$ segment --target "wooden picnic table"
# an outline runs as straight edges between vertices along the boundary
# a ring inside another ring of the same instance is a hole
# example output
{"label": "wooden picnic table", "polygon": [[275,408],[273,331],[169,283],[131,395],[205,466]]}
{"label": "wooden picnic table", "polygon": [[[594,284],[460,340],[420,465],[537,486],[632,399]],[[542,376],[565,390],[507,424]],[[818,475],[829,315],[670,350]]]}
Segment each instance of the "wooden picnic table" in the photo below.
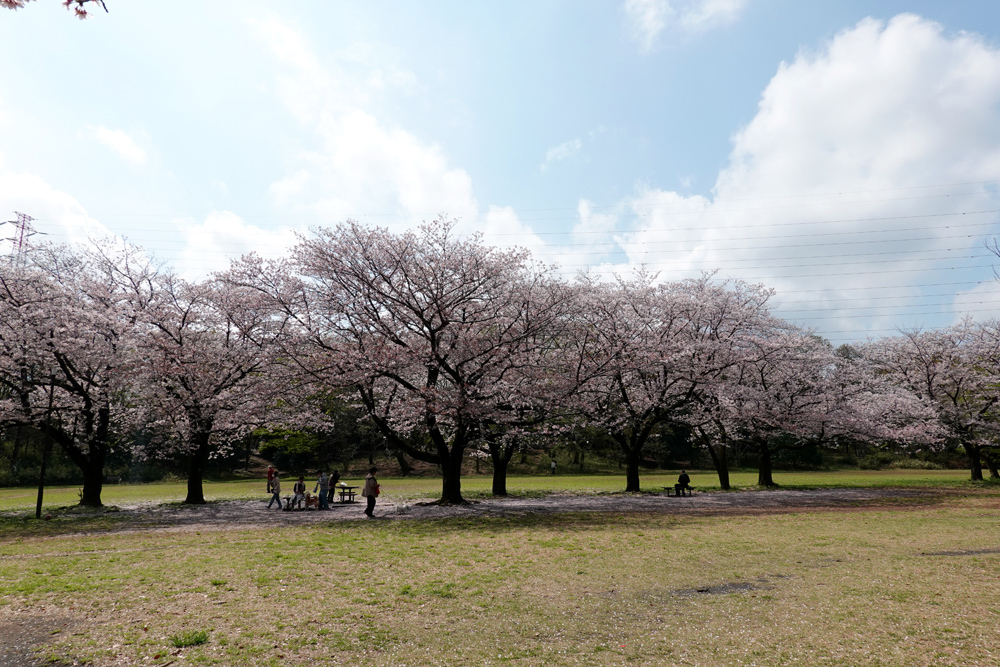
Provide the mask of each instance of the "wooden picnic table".
{"label": "wooden picnic table", "polygon": [[356,498],[358,486],[345,486],[336,487],[340,495],[340,503],[350,503],[357,502]]}

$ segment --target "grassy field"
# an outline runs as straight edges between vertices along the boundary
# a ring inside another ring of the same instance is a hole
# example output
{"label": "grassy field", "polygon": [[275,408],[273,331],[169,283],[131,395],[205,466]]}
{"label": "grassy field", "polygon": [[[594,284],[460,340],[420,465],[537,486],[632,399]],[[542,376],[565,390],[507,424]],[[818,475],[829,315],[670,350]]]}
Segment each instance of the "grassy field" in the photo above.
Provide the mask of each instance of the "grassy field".
{"label": "grassy field", "polygon": [[[0,531],[0,619],[17,609],[72,618],[76,624],[55,636],[46,657],[101,665],[595,665],[1000,665],[1000,610],[995,581],[1000,568],[1000,493],[988,490],[947,492],[915,507],[752,516],[571,515],[506,519],[358,522],[267,530],[158,530],[32,538],[8,523]],[[202,644],[177,649],[190,638],[207,638]]]}
{"label": "grassy field", "polygon": [[[775,472],[776,481],[784,488],[911,486],[968,486],[969,472],[960,470],[893,470],[877,471],[844,470],[812,472]],[[622,491],[626,485],[624,475],[561,475],[519,476],[508,478],[508,491],[512,494],[541,494],[553,492],[609,493]],[[108,505],[148,502],[178,502],[184,499],[186,492],[185,482],[127,485],[108,485],[104,487],[103,500]],[[383,490],[388,499],[407,499],[432,498],[440,495],[440,480],[436,478],[381,478]],[[210,500],[253,498],[266,498],[263,479],[205,483],[205,496]],[[0,488],[0,511],[34,508],[37,489],[28,487]],[[79,498],[79,487],[47,487],[44,498],[45,508],[57,508],[75,504]],[[463,478],[463,491],[470,499],[490,494],[491,480],[490,476],[468,476]],[[659,491],[676,481],[676,473],[642,475],[641,480],[643,489]],[[718,490],[718,479],[714,471],[692,471],[692,485],[701,490]],[[731,485],[736,488],[754,488],[757,480],[756,471],[736,471],[731,474]],[[360,484],[361,480],[348,480],[348,483]]]}

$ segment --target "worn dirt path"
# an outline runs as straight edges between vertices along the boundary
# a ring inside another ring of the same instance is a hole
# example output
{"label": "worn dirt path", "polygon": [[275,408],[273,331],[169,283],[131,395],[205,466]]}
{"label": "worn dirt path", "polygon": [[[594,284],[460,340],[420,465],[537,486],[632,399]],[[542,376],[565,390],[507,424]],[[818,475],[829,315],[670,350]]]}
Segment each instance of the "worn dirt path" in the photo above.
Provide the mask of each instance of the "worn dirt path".
{"label": "worn dirt path", "polygon": [[[484,499],[460,506],[441,506],[381,499],[376,509],[377,518],[384,520],[412,520],[460,517],[489,517],[588,512],[649,513],[682,516],[777,513],[830,509],[849,510],[904,503],[924,503],[947,497],[949,492],[933,489],[868,489],[775,490],[703,493],[681,498],[655,494],[617,494],[595,495],[555,494],[539,498]],[[121,526],[126,530],[211,528],[236,529],[263,526],[285,526],[365,520],[363,503],[335,504],[330,511],[293,511],[267,510],[265,501],[236,500],[215,502],[203,506],[141,505],[120,507]]]}

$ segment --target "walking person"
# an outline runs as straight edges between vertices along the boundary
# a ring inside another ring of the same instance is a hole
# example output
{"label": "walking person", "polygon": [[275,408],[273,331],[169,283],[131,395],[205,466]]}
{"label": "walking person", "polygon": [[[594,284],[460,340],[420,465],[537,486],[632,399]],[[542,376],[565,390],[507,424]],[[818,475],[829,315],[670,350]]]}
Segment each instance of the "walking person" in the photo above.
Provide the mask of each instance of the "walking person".
{"label": "walking person", "polygon": [[329,478],[325,472],[321,472],[317,482],[314,488],[313,493],[319,492],[319,510],[329,510],[329,505],[328,500],[330,486],[329,483]]}
{"label": "walking person", "polygon": [[374,518],[374,510],[376,503],[376,498],[380,492],[380,488],[375,475],[377,471],[377,467],[371,466],[360,495],[367,498],[367,506],[364,513],[369,518]]}
{"label": "walking person", "polygon": [[267,493],[272,493],[272,486],[273,480],[276,474],[276,471],[274,467],[269,465],[267,471]]}
{"label": "walking person", "polygon": [[281,489],[279,476],[276,470],[273,475],[270,481],[270,490],[272,495],[266,509],[270,509],[273,503],[277,501],[278,510],[282,509],[282,502],[280,496]]}

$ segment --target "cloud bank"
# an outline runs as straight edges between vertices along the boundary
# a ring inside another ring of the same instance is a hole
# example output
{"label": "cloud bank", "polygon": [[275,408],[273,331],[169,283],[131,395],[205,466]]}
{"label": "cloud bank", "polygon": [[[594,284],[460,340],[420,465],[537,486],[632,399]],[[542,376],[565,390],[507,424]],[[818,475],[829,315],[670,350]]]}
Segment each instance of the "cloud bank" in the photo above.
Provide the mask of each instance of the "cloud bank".
{"label": "cloud bank", "polygon": [[762,94],[756,116],[735,134],[727,166],[720,172],[711,198],[694,197],[650,187],[642,187],[626,202],[640,222],[637,227],[619,237],[629,265],[644,264],[673,279],[704,268],[719,267],[723,274],[766,282],[780,290],[785,311],[807,323],[845,333],[890,328],[917,311],[892,308],[927,293],[920,284],[967,280],[968,257],[983,258],[982,238],[995,228],[1000,200],[995,187],[1000,171],[1000,52],[974,34],[947,35],[940,25],[913,15],[899,15],[887,23],[868,18],[837,35],[819,51],[800,53],[791,63],[783,63]]}

